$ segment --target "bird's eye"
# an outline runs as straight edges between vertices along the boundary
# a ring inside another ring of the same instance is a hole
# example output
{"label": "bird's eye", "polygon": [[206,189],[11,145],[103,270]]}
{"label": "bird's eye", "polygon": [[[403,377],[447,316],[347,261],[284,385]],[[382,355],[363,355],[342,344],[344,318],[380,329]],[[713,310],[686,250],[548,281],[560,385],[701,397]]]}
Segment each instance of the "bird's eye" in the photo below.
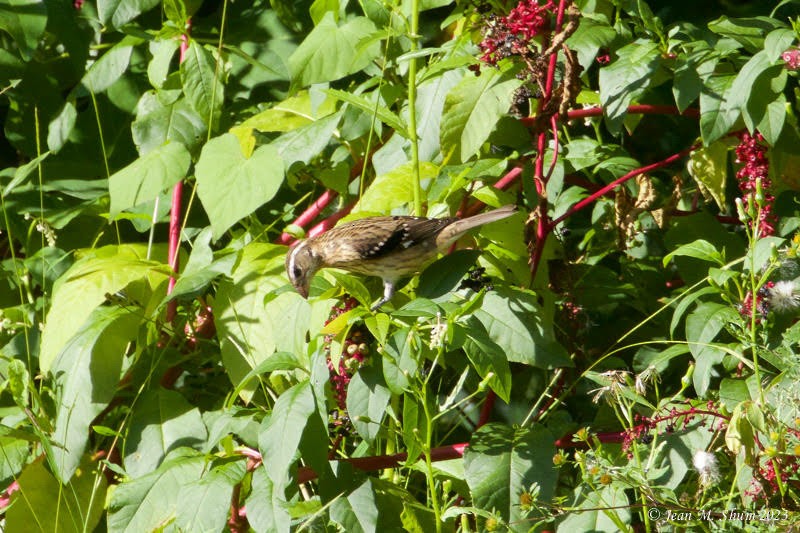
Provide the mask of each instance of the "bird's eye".
{"label": "bird's eye", "polygon": [[293,278],[300,278],[302,274],[302,272],[301,268],[297,267],[294,267],[292,270],[292,274]]}

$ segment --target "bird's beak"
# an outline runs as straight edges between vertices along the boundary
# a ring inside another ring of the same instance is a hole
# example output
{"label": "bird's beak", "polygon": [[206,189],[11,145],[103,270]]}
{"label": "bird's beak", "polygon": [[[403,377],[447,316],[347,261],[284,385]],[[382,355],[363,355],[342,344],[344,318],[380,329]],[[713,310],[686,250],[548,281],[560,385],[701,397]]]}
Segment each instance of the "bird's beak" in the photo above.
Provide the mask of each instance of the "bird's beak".
{"label": "bird's beak", "polygon": [[295,286],[295,287],[297,291],[304,299],[308,299],[309,289],[309,285],[307,284],[299,284]]}

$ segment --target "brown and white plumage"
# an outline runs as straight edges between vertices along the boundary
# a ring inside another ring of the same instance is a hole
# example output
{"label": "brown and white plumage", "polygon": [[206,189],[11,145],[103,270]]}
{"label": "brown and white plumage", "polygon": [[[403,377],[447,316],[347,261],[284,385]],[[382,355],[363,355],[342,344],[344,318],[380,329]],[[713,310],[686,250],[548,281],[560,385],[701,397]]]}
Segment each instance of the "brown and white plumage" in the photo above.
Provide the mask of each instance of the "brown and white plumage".
{"label": "brown and white plumage", "polygon": [[516,206],[506,206],[501,208],[464,219],[412,217],[406,216],[369,217],[342,224],[318,236],[300,242],[291,248],[286,258],[287,273],[293,285],[303,297],[307,297],[311,279],[319,269],[327,267],[339,268],[353,272],[381,277],[384,283],[384,296],[372,309],[376,309],[389,300],[394,292],[394,285],[400,279],[418,272],[426,263],[472,228],[508,217],[516,211]]}

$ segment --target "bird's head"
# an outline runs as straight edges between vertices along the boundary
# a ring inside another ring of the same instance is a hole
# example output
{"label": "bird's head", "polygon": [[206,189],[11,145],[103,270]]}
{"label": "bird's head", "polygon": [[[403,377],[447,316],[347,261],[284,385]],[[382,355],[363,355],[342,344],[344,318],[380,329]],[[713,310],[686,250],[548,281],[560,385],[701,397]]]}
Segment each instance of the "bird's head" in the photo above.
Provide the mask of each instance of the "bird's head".
{"label": "bird's head", "polygon": [[322,262],[321,258],[309,244],[309,240],[301,241],[292,246],[287,254],[285,264],[288,277],[290,281],[299,294],[305,298],[309,297],[308,296],[311,279],[321,266]]}

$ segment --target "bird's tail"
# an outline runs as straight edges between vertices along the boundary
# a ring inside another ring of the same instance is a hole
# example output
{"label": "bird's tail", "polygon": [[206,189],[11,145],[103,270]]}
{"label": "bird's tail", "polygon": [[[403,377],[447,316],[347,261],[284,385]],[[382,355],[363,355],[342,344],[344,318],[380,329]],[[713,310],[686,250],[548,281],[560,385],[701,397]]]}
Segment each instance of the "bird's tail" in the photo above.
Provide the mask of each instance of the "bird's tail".
{"label": "bird's tail", "polygon": [[467,231],[475,227],[506,218],[517,212],[517,206],[513,205],[509,205],[490,211],[459,220],[447,226],[440,236],[440,245],[451,242],[457,239]]}

